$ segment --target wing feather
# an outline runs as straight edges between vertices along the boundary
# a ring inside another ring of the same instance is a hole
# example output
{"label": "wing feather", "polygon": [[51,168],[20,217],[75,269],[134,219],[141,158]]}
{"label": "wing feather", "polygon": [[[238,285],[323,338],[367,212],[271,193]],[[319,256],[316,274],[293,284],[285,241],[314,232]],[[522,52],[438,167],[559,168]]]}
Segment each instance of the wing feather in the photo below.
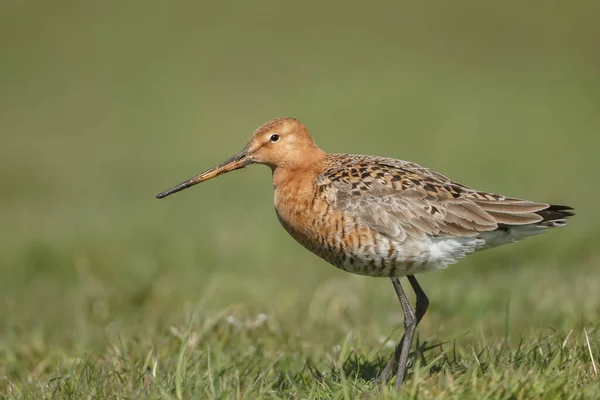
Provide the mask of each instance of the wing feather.
{"label": "wing feather", "polygon": [[451,180],[436,172],[412,163],[399,160],[369,156],[335,155],[331,157],[332,165],[317,180],[317,190],[327,192],[325,196],[332,205],[351,215],[359,222],[380,233],[398,240],[404,240],[408,236],[416,238],[427,236],[459,236],[464,237],[475,236],[482,232],[498,229],[498,224],[515,225],[525,225],[539,222],[543,218],[535,212],[546,209],[548,205],[476,191]]}

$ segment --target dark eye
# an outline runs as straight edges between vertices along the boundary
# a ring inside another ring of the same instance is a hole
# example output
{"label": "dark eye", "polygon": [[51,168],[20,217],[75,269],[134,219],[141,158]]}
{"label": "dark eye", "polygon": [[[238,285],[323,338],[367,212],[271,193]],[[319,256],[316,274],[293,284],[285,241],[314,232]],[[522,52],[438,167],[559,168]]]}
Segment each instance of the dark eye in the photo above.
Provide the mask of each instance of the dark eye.
{"label": "dark eye", "polygon": [[277,134],[272,134],[270,138],[271,142],[278,142],[280,138],[281,137]]}

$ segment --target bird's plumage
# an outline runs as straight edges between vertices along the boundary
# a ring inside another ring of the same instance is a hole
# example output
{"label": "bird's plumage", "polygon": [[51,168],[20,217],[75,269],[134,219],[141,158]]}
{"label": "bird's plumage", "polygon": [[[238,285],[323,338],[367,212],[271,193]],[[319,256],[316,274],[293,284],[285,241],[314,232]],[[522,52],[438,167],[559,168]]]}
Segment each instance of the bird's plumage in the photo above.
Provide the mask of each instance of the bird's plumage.
{"label": "bird's plumage", "polygon": [[[504,225],[521,225],[534,224],[545,220],[541,212],[550,208],[549,204],[535,202],[496,195],[475,190],[451,180],[436,172],[411,162],[381,157],[343,154],[327,156],[329,167],[318,179],[316,183],[320,192],[332,191],[335,195],[326,197],[333,200],[332,205],[356,216],[374,230],[399,240],[405,240],[408,236],[415,239],[431,236],[437,237],[446,236],[475,236],[482,232],[493,231]],[[552,217],[563,221],[569,215],[567,207],[563,207]]]}
{"label": "bird's plumage", "polygon": [[257,129],[244,149],[227,161],[158,196],[161,197],[232,170],[254,163],[266,164],[272,169],[276,213],[284,228],[303,246],[330,263],[349,272],[372,276],[401,276],[443,268],[472,252],[513,242],[541,232],[546,228],[564,225],[567,217],[573,215],[571,208],[503,196],[475,190],[450,179],[435,171],[411,162],[386,157],[346,154],[327,154],[317,147],[305,126],[294,118],[278,118],[266,122]]}
{"label": "bird's plumage", "polygon": [[570,208],[523,200],[473,190],[438,173],[414,163],[390,158],[347,154],[332,154],[325,156],[320,167],[322,171],[313,181],[313,190],[307,194],[295,194],[292,202],[308,212],[301,213],[296,206],[291,213],[289,201],[276,201],[276,209],[285,228],[303,245],[332,264],[350,272],[374,276],[401,276],[443,268],[460,258],[475,251],[517,241],[527,236],[541,233],[544,228],[564,225],[565,219],[573,214]]}

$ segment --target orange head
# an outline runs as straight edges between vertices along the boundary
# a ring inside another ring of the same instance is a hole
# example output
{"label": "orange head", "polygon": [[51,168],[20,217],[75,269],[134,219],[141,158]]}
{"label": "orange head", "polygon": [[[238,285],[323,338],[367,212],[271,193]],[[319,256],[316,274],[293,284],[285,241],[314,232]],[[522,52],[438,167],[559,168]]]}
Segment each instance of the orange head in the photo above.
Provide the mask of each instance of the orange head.
{"label": "orange head", "polygon": [[266,122],[258,128],[242,151],[218,165],[168,190],[157,195],[159,199],[228,172],[239,169],[251,164],[262,164],[267,165],[274,171],[279,168],[290,169],[298,168],[304,165],[311,165],[314,157],[320,157],[325,154],[317,147],[305,126],[295,118],[278,118]]}

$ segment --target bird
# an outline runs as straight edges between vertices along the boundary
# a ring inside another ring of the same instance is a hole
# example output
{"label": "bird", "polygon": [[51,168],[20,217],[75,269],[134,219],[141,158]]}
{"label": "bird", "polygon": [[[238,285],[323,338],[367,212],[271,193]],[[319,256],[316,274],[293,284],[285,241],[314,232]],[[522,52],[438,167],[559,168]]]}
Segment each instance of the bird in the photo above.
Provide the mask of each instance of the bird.
{"label": "bird", "polygon": [[[568,217],[574,216],[574,208],[503,196],[473,189],[454,181],[439,173],[415,163],[387,157],[349,154],[330,154],[318,148],[305,124],[294,118],[285,117],[270,120],[258,127],[244,148],[234,156],[196,176],[155,196],[160,199],[223,174],[255,164],[263,164],[271,168],[276,215],[283,228],[303,247],[341,270],[364,276],[390,278],[403,311],[404,333],[389,360],[376,379],[378,384],[386,384],[395,376],[395,388],[400,391],[406,374],[409,353],[415,330],[428,309],[429,300],[416,278],[416,274],[444,269],[459,259],[477,251],[511,243],[554,227],[565,226]],[[416,296],[415,308],[411,305],[399,280],[406,277]]]}

